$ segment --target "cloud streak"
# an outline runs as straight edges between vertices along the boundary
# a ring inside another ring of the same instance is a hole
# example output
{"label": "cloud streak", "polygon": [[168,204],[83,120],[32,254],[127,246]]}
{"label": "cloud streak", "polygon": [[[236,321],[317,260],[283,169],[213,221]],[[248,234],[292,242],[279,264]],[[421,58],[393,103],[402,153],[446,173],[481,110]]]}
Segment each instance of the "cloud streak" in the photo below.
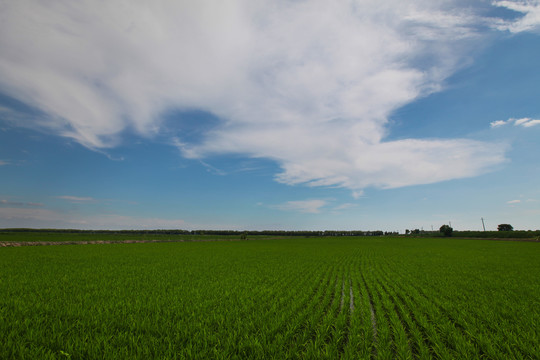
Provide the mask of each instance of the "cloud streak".
{"label": "cloud streak", "polygon": [[114,214],[90,215],[86,214],[82,217],[81,214],[60,212],[52,209],[40,208],[0,207],[0,227],[18,227],[51,228],[70,228],[75,227],[83,229],[178,229],[191,227],[186,222],[180,219],[168,219],[136,217],[125,216]]}
{"label": "cloud streak", "polygon": [[41,203],[29,202],[16,202],[3,199],[1,200],[0,201],[0,205],[3,206],[9,206],[28,207],[40,207],[45,205]]}
{"label": "cloud streak", "polygon": [[303,213],[315,214],[320,213],[322,207],[323,207],[328,203],[324,200],[314,199],[315,200],[293,201],[289,201],[282,204],[272,206],[272,208],[284,211],[291,211]]}
{"label": "cloud streak", "polygon": [[339,211],[348,210],[354,208],[358,206],[357,204],[349,203],[346,203],[339,205],[333,208],[333,211]]}
{"label": "cloud streak", "polygon": [[[214,155],[233,154],[275,160],[283,170],[275,177],[281,183],[347,187],[357,194],[365,187],[389,188],[435,182],[481,174],[504,161],[505,148],[490,143],[460,139],[407,139],[390,142],[388,119],[397,108],[444,88],[444,80],[465,64],[471,50],[482,41],[482,25],[490,21],[453,2],[418,1],[413,3],[394,0],[353,2],[301,1],[251,1],[237,0],[224,3],[157,1],[128,3],[83,1],[72,4],[64,2],[9,2],[3,5],[0,27],[0,90],[39,111],[28,118],[11,117],[20,126],[36,125],[75,140],[94,150],[119,145],[124,131],[132,131],[146,138],[161,132],[164,111],[197,109],[214,114],[221,122],[197,140],[184,139],[183,133],[169,135],[185,157],[200,159]],[[515,24],[515,29],[531,29],[536,7],[528,6]],[[510,2],[503,1],[494,5],[515,8]]]}
{"label": "cloud streak", "polygon": [[500,120],[494,121],[490,123],[491,128],[497,128],[505,125],[512,124],[515,126],[519,126],[527,128],[533,126],[540,125],[540,120],[536,119],[528,118],[511,118],[505,121],[504,120]]}
{"label": "cloud streak", "polygon": [[72,202],[82,203],[87,202],[92,202],[97,200],[91,197],[82,197],[66,195],[62,195],[64,196],[57,196],[56,198],[69,201]]}

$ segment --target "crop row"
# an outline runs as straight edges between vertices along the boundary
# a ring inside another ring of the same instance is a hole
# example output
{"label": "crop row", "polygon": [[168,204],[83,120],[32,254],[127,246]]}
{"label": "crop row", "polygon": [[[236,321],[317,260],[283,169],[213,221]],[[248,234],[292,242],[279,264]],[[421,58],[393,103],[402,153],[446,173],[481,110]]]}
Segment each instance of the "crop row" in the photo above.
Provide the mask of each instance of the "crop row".
{"label": "crop row", "polygon": [[540,320],[539,301],[540,252],[537,244],[470,241],[453,242],[427,239],[314,238],[258,241],[31,247],[0,249],[0,331],[0,358],[84,359],[125,358],[206,359],[210,358],[415,359],[441,358],[534,359],[540,357],[538,324]]}

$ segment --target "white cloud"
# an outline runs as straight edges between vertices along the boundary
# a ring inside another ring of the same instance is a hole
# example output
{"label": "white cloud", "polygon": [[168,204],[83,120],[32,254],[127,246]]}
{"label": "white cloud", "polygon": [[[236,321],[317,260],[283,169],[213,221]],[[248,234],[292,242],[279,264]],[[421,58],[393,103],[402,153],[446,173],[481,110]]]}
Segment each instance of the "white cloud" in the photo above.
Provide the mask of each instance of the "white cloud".
{"label": "white cloud", "polygon": [[502,30],[507,30],[513,33],[517,33],[525,31],[538,31],[540,28],[540,1],[536,0],[528,0],[524,1],[497,1],[493,2],[493,5],[506,8],[510,10],[524,14],[525,15],[517,18],[517,19],[509,21],[500,21],[497,27]]}
{"label": "white cloud", "polygon": [[540,121],[539,119],[533,120],[529,119],[528,121],[522,124],[520,124],[524,127],[529,127],[537,125],[540,125]]}
{"label": "white cloud", "polygon": [[507,122],[503,120],[496,120],[498,121],[494,121],[490,123],[490,126],[493,128],[500,127],[507,124]]}
{"label": "white cloud", "polygon": [[536,119],[526,118],[521,118],[517,119],[515,118],[511,118],[505,121],[503,120],[499,120],[491,122],[490,125],[493,129],[494,128],[509,124],[514,124],[514,126],[520,126],[528,128],[536,125],[540,125],[540,120]]}
{"label": "white cloud", "polygon": [[514,121],[514,125],[517,126],[521,125],[524,126],[526,125],[523,125],[530,121],[530,119],[528,118],[523,118],[519,119],[510,119]]}
{"label": "white cloud", "polygon": [[279,205],[271,206],[273,208],[284,211],[294,211],[304,213],[319,213],[322,207],[323,207],[328,203],[323,200],[314,199],[316,200],[293,201],[289,201],[285,203]]}
{"label": "white cloud", "polygon": [[[114,146],[119,142],[123,131],[132,130],[145,137],[160,132],[161,114],[170,109],[198,109],[215,114],[222,122],[196,143],[189,143],[180,132],[174,141],[186,158],[201,158],[215,154],[237,153],[251,157],[269,158],[277,161],[283,170],[276,178],[283,183],[346,187],[358,193],[367,185],[385,188],[428,183],[477,175],[504,161],[504,148],[484,142],[460,139],[387,141],[389,116],[400,107],[444,87],[444,79],[466,63],[471,49],[482,41],[478,23],[484,21],[469,9],[451,1],[435,2],[426,0],[406,2],[396,0],[351,2],[306,1],[302,2],[237,0],[214,3],[199,1],[112,2],[100,3],[88,0],[75,3],[63,2],[15,1],[3,4],[0,25],[0,91],[42,111],[41,115],[26,119],[11,117],[21,126],[39,125],[76,140],[89,148],[98,149]],[[500,1],[497,6],[510,6]]]}
{"label": "white cloud", "polygon": [[[228,132],[212,139],[205,147],[206,151],[226,151],[250,154],[255,157],[267,157],[275,159],[280,163],[284,171],[277,175],[277,181],[288,184],[306,184],[312,186],[340,186],[355,190],[369,186],[388,188],[441,181],[459,177],[476,175],[485,169],[484,165],[491,165],[499,163],[503,160],[504,147],[466,140],[441,140],[437,141],[419,140],[406,140],[377,143],[368,143],[357,140],[362,134],[353,132],[336,134],[336,127],[320,130],[306,129],[302,131],[294,128],[287,131],[269,129],[266,133],[267,137],[258,138],[261,134],[255,129],[246,129]],[[314,141],[315,134],[319,136],[318,141]]]}

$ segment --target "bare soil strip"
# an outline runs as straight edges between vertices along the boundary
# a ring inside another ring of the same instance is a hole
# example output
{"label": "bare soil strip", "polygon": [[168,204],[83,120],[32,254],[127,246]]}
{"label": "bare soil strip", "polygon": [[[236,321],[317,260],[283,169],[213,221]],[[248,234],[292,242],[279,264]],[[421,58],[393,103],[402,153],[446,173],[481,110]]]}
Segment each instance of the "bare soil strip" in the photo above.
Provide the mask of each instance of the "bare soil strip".
{"label": "bare soil strip", "polygon": [[373,304],[370,299],[370,305],[371,321],[372,325],[373,335],[376,343],[377,335],[377,327],[375,313],[374,309]]}
{"label": "bare soil strip", "polygon": [[345,293],[344,289],[345,287],[345,280],[343,280],[342,283],[341,295],[340,308],[340,314],[342,310],[343,309]]}
{"label": "bare soil strip", "polygon": [[352,285],[352,281],[350,279],[350,306],[349,306],[351,314],[353,312],[354,312],[355,307],[354,304],[354,298]]}
{"label": "bare soil strip", "polygon": [[[0,241],[0,247],[10,247],[33,246],[62,245],[80,245],[103,244],[120,244],[143,243],[153,243],[176,242],[201,242],[224,241],[240,241],[243,239],[199,239],[195,240],[176,239],[172,240],[92,240],[70,241]],[[478,240],[498,241],[531,242],[540,242],[540,238],[457,238],[455,239]]]}
{"label": "bare soil strip", "polygon": [[223,241],[240,241],[240,239],[201,239],[193,240],[177,239],[172,240],[94,240],[72,241],[27,241],[29,242],[22,241],[12,242],[8,241],[0,242],[0,247],[10,247],[33,246],[63,245],[80,245],[103,244],[121,244],[144,243],[155,243],[178,242],[200,242]]}
{"label": "bare soil strip", "polygon": [[364,284],[365,290],[368,297],[371,318],[371,322],[373,334],[373,338],[372,343],[373,343],[372,352],[372,356],[373,358],[377,358],[377,348],[378,340],[377,329],[377,325],[374,307],[373,299],[366,281],[364,276],[365,275],[361,274],[362,280]]}

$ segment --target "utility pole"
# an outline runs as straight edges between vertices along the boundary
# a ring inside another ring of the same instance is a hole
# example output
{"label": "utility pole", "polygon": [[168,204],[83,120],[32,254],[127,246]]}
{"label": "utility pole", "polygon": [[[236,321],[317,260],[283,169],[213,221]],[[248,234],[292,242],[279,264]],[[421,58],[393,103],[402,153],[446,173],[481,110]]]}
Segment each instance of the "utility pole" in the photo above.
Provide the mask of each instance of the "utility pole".
{"label": "utility pole", "polygon": [[482,219],[481,217],[483,228],[484,233],[486,231],[484,221],[483,217]]}

